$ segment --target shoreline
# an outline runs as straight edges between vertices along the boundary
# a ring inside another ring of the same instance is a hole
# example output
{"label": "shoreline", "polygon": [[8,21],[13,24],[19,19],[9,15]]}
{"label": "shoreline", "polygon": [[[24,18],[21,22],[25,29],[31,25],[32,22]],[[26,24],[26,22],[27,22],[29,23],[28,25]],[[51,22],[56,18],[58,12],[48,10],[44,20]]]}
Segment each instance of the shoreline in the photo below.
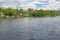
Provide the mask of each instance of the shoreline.
{"label": "shoreline", "polygon": [[57,16],[52,16],[40,17],[14,17],[11,16],[7,17],[0,17],[0,19],[3,18],[9,18],[7,19],[13,18],[11,19],[18,18],[43,18],[54,17],[59,17]]}

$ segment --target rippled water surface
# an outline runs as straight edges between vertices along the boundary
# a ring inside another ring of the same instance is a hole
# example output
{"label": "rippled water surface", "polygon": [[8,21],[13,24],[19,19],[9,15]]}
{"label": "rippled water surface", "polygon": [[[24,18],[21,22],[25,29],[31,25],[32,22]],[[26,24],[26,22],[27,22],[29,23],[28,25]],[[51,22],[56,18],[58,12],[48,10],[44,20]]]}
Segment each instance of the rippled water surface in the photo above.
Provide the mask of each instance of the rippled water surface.
{"label": "rippled water surface", "polygon": [[52,17],[38,18],[27,18],[13,19],[0,19],[0,40],[60,40],[60,16],[56,17]]}

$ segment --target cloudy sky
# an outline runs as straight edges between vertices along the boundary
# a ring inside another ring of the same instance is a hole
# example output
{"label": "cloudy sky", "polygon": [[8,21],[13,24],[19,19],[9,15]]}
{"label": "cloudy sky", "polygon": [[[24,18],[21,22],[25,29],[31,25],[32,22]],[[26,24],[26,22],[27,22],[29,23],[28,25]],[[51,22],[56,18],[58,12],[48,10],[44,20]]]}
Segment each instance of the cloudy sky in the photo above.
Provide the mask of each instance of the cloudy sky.
{"label": "cloudy sky", "polygon": [[48,9],[59,10],[60,8],[60,0],[0,0],[0,7],[9,8],[7,7],[16,8],[18,4],[19,9],[20,8],[24,8],[25,9],[29,8],[38,9]]}

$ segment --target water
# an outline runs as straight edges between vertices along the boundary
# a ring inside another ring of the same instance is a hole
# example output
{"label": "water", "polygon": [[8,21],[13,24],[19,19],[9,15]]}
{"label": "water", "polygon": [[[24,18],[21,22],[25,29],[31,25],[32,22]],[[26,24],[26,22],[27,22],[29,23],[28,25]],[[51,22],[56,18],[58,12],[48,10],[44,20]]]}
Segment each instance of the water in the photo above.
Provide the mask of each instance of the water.
{"label": "water", "polygon": [[0,40],[60,40],[60,16],[56,17],[52,17],[38,18],[27,18],[13,19],[0,19]]}

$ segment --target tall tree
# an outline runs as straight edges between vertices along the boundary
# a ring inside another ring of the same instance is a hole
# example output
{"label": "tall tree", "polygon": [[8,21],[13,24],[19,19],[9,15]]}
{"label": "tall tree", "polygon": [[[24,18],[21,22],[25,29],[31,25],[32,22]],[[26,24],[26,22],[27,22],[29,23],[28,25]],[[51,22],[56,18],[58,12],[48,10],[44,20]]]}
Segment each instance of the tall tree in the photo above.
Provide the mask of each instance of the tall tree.
{"label": "tall tree", "polygon": [[32,8],[28,8],[28,12],[32,12],[34,10]]}
{"label": "tall tree", "polygon": [[24,11],[22,8],[20,9],[19,10],[20,13],[24,13]]}

